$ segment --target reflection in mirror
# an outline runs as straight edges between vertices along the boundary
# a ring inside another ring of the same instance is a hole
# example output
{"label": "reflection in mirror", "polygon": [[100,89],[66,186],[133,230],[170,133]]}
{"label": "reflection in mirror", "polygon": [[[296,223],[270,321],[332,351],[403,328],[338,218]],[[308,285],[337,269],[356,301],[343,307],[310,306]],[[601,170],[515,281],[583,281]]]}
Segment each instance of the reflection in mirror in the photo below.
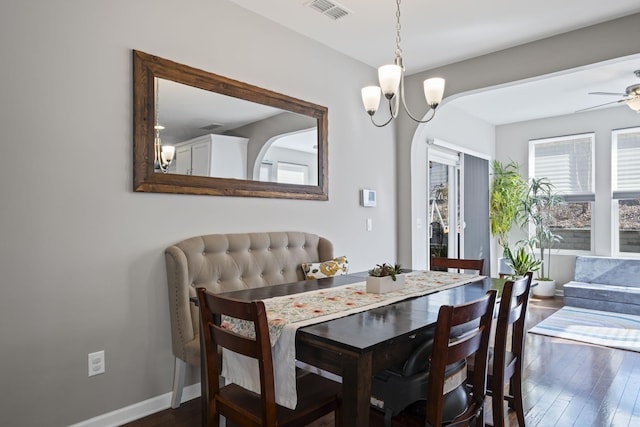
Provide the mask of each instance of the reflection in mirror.
{"label": "reflection in mirror", "polygon": [[[322,107],[146,54],[134,50],[134,186],[137,191],[314,199],[327,200],[327,109]],[[153,157],[149,158],[149,146],[156,122],[160,127],[160,137],[163,149],[171,147],[175,148],[175,156],[166,173],[154,166]],[[158,85],[154,93],[154,81]]]}
{"label": "reflection in mirror", "polygon": [[274,137],[271,142],[265,145],[259,154],[254,167],[253,177],[258,180],[292,184],[313,185],[318,182],[317,163],[317,128],[311,128],[300,131]]}

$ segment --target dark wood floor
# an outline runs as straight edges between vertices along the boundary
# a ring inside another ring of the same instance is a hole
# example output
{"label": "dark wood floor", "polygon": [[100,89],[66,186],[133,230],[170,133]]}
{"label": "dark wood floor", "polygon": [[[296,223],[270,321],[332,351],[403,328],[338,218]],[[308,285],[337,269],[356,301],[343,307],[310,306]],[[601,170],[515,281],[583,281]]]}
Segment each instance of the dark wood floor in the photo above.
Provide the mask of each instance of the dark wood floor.
{"label": "dark wood floor", "polygon": [[[569,427],[640,426],[640,353],[613,349],[528,333],[526,350],[524,379],[526,422],[528,427]],[[200,399],[194,399],[175,410],[169,409],[126,425],[128,427],[158,427],[165,426],[184,427],[198,426],[200,421]],[[528,318],[530,328],[562,306],[562,299],[541,300],[533,298],[531,302]],[[311,425],[314,427],[330,427],[334,425],[331,417],[326,417]],[[510,426],[518,426],[514,413],[508,412]]]}

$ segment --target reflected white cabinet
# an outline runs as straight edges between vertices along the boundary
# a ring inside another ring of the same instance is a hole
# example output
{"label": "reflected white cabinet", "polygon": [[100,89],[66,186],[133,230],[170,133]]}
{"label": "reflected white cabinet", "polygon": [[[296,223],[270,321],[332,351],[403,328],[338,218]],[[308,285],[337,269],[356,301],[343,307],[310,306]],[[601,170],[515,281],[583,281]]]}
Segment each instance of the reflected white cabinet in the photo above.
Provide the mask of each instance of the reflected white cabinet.
{"label": "reflected white cabinet", "polygon": [[175,171],[171,172],[177,174],[226,178],[247,179],[247,138],[209,134],[176,144]]}

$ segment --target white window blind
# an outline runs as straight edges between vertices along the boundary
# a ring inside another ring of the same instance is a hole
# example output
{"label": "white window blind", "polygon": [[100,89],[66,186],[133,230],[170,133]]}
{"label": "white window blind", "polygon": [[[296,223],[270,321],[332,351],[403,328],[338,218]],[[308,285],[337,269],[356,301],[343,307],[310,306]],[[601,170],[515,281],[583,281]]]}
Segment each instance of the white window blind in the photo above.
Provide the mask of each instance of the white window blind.
{"label": "white window blind", "polygon": [[530,154],[529,159],[529,173],[531,177],[540,178],[546,177],[555,187],[558,194],[562,195],[567,202],[576,201],[595,201],[594,184],[593,142],[595,137],[593,133],[583,134],[533,140],[529,141]]}
{"label": "white window blind", "polygon": [[613,187],[613,199],[636,199],[640,198],[640,128],[631,128],[629,129],[616,130],[612,132],[613,150],[612,169],[613,177],[612,181]]}
{"label": "white window blind", "polygon": [[303,185],[307,184],[309,174],[307,165],[302,165],[284,162],[277,162],[277,182],[279,183],[296,184]]}

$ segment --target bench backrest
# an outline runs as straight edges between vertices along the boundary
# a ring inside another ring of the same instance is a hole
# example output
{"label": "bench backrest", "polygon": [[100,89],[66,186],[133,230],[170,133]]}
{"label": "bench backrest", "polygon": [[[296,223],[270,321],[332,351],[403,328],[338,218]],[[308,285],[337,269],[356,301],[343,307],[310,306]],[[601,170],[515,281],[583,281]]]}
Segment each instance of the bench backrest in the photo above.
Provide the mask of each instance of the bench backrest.
{"label": "bench backrest", "polygon": [[212,292],[217,293],[299,281],[304,280],[301,264],[307,262],[318,262],[333,259],[333,245],[329,240],[314,234],[299,232],[262,232],[257,233],[217,234],[199,236],[187,239],[165,249],[165,256],[169,294],[173,349],[175,356],[190,363],[196,362],[198,353],[193,350],[190,354],[186,347],[187,343],[196,344],[199,327],[199,310],[189,299],[196,297],[196,288],[203,287]]}
{"label": "bench backrest", "polygon": [[603,257],[586,256],[577,256],[575,260],[574,280],[580,282],[595,283],[609,285],[640,287],[640,259],[630,259]]}

